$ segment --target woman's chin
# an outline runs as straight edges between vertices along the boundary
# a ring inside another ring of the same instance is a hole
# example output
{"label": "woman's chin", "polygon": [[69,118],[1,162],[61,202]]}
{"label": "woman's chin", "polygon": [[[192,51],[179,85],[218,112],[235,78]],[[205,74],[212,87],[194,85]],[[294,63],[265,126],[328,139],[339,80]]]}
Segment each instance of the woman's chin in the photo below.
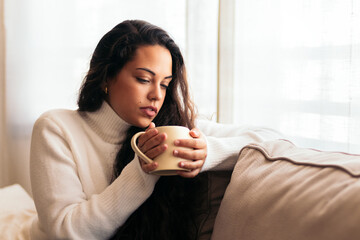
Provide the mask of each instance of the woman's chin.
{"label": "woman's chin", "polygon": [[147,121],[141,120],[143,121],[138,121],[130,124],[132,125],[139,128],[148,128],[148,127],[152,121],[150,120],[145,120]]}

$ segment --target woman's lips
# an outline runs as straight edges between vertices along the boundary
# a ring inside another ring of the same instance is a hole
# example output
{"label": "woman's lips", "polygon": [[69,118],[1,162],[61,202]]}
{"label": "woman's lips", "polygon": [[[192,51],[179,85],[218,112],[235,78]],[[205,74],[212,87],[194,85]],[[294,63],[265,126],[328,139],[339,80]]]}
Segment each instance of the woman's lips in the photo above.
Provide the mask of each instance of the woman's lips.
{"label": "woman's lips", "polygon": [[149,117],[153,117],[155,116],[157,112],[157,108],[152,106],[149,106],[145,107],[141,107],[140,109],[145,115]]}

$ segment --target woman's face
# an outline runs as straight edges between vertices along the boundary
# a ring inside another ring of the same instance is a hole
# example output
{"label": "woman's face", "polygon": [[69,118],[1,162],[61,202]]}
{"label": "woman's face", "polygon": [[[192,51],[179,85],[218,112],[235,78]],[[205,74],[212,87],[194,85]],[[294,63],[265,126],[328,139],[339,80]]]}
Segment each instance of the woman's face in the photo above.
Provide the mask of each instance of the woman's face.
{"label": "woman's face", "polygon": [[172,59],[169,50],[159,45],[146,45],[138,48],[132,60],[126,63],[117,75],[113,79],[108,82],[108,96],[107,101],[114,110],[123,120],[132,125],[143,128],[147,127],[152,121],[160,110],[164,101],[167,87],[172,79]]}

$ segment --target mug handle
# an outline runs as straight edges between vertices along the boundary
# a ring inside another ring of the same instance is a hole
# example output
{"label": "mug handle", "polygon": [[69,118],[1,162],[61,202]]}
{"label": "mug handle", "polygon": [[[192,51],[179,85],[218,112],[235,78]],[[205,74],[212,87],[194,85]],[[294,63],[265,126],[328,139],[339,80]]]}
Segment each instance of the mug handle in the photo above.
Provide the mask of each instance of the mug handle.
{"label": "mug handle", "polygon": [[145,133],[146,132],[139,132],[137,133],[132,137],[131,142],[131,146],[135,153],[142,159],[147,163],[151,163],[154,161],[148,157],[142,152],[141,151],[138,147],[136,143],[138,137]]}

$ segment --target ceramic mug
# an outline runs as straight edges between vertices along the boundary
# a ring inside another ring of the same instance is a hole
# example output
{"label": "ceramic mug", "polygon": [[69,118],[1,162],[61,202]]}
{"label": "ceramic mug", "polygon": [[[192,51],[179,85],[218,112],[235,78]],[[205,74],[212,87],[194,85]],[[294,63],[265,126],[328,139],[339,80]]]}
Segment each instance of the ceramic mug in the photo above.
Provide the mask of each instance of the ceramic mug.
{"label": "ceramic mug", "polygon": [[178,171],[190,171],[187,169],[181,168],[178,166],[180,161],[192,161],[190,160],[181,158],[173,155],[173,151],[176,149],[190,149],[183,147],[175,146],[173,142],[177,139],[193,139],[190,135],[190,131],[188,128],[181,126],[161,126],[156,128],[159,133],[166,133],[167,137],[163,144],[168,144],[168,148],[162,153],[155,158],[151,159],[144,154],[137,146],[137,138],[146,132],[140,132],[134,135],[131,140],[131,146],[135,153],[145,161],[148,163],[150,163],[154,161],[158,163],[158,167],[153,171],[149,173],[157,175],[165,176],[176,175]]}

